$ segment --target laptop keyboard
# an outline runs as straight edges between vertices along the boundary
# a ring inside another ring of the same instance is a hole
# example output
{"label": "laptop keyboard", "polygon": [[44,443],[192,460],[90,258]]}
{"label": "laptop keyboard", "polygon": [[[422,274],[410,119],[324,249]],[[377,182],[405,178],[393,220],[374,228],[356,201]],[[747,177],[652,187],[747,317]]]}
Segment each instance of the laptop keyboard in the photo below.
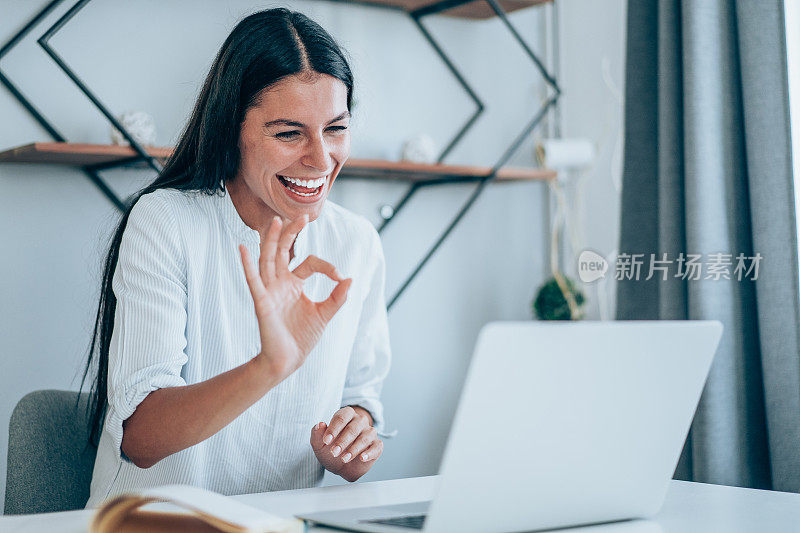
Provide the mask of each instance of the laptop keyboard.
{"label": "laptop keyboard", "polygon": [[382,519],[370,520],[365,520],[362,522],[402,527],[421,530],[423,527],[426,515],[414,515],[410,516],[406,516]]}

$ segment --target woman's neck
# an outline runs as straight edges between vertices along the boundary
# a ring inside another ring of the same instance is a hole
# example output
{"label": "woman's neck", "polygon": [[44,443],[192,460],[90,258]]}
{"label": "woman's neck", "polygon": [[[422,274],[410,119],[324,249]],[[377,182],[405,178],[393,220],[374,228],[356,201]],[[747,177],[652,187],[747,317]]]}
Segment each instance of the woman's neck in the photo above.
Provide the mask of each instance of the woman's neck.
{"label": "woman's neck", "polygon": [[[225,184],[234,206],[241,219],[246,225],[260,234],[263,240],[274,217],[279,215],[263,202],[258,199],[248,188],[243,179],[233,179]],[[290,261],[294,256],[294,241],[290,249]]]}

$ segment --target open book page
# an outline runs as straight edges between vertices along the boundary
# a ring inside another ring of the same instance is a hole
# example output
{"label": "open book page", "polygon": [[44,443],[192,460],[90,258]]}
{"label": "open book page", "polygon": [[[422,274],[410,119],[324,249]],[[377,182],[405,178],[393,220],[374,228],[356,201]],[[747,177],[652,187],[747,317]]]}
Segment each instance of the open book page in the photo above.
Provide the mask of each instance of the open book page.
{"label": "open book page", "polygon": [[[147,489],[119,496],[108,501],[99,508],[90,527],[91,533],[155,531],[199,531],[237,533],[293,533],[305,531],[302,520],[278,517],[217,493],[187,485],[170,485]],[[167,502],[178,507],[177,512],[149,511],[140,508],[154,502]],[[180,512],[183,508],[191,513]]]}

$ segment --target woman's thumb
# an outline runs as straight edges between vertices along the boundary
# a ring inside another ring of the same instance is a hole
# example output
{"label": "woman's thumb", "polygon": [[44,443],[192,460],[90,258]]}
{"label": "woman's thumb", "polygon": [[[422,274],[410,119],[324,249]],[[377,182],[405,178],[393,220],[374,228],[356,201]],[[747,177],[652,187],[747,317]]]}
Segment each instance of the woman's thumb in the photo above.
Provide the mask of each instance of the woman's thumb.
{"label": "woman's thumb", "polygon": [[327,429],[327,425],[324,422],[320,422],[312,428],[310,443],[315,450],[320,449],[324,446],[323,438],[325,430]]}

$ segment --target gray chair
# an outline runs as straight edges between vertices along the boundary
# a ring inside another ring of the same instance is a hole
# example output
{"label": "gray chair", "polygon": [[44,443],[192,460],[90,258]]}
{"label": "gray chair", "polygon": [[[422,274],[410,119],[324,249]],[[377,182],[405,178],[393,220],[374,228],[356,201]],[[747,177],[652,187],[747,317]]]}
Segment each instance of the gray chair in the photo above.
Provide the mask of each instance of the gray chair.
{"label": "gray chair", "polygon": [[18,402],[11,416],[9,427],[7,474],[5,500],[5,514],[21,514],[63,511],[83,508],[88,498],[96,451],[96,447],[88,445],[88,432],[86,410],[88,393],[52,390],[42,390],[29,393]]}

